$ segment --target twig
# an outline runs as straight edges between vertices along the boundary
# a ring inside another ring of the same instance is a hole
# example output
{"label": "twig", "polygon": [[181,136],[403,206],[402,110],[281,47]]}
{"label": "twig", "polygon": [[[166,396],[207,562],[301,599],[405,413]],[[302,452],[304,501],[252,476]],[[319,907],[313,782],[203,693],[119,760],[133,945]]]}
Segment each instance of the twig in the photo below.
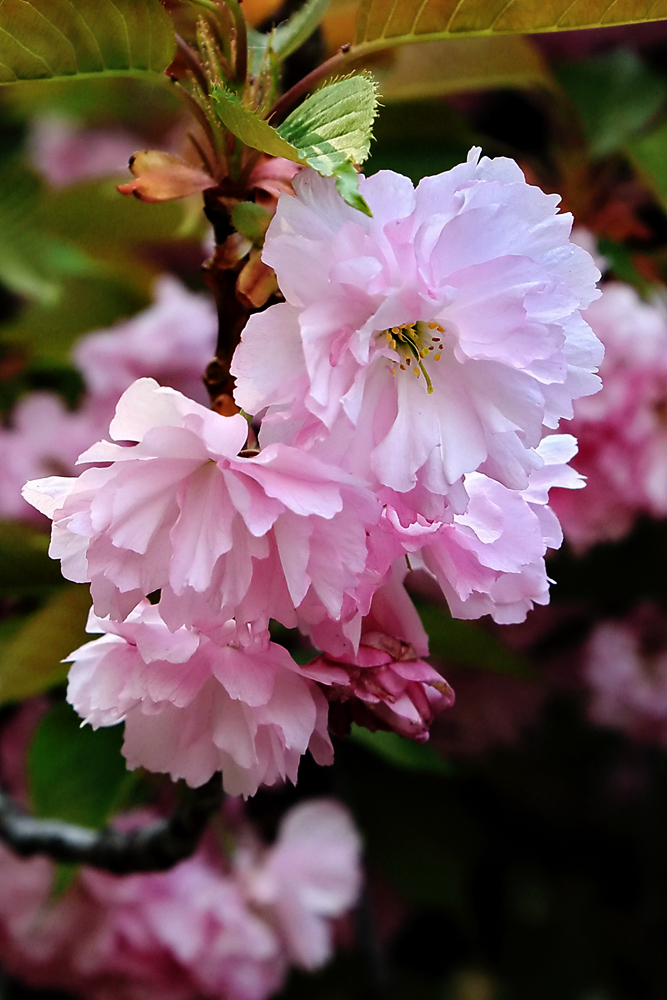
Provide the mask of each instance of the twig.
{"label": "twig", "polygon": [[279,99],[270,110],[266,117],[270,124],[274,125],[278,124],[284,114],[300,97],[306,93],[317,83],[339,69],[344,64],[351,49],[351,43],[345,43],[335,54],[304,77],[283,95]]}
{"label": "twig", "polygon": [[191,855],[195,850],[212,814],[219,808],[222,800],[221,776],[217,773],[204,785],[187,793],[170,818],[159,820],[149,827],[125,831],[107,827],[99,831],[57,820],[35,818],[24,811],[4,790],[0,790],[0,838],[22,857],[45,854],[57,861],[87,864],[119,874],[165,870]]}

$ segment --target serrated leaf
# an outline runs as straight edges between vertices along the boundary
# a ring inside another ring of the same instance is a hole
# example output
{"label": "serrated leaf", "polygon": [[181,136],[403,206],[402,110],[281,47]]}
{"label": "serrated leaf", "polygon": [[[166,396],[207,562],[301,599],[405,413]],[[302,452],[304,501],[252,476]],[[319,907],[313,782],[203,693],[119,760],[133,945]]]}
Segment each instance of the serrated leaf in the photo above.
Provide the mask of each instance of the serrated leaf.
{"label": "serrated leaf", "polygon": [[213,85],[211,93],[218,114],[225,127],[246,145],[273,156],[280,156],[296,162],[302,162],[302,158],[294,147],[279,135],[278,131],[271,126],[252,109],[243,104],[239,98],[221,85]]}
{"label": "serrated leaf", "polygon": [[380,65],[375,71],[379,79],[379,92],[384,103],[430,98],[468,91],[502,87],[553,86],[554,81],[538,47],[522,36],[483,36],[471,38],[456,38],[424,43],[419,46],[402,46],[396,50],[391,67],[386,71]]}
{"label": "serrated leaf", "polygon": [[509,33],[528,33],[596,27],[642,22],[667,18],[667,0],[554,0],[398,0],[361,0],[358,11],[356,37],[351,55],[359,57],[399,45],[463,36]]}
{"label": "serrated leaf", "polygon": [[286,58],[299,48],[311,35],[316,29],[329,5],[330,0],[306,0],[302,7],[284,23],[279,25],[273,33],[272,44],[273,51],[282,59]]}
{"label": "serrated leaf", "polygon": [[452,766],[427,744],[421,744],[404,738],[393,732],[378,731],[374,733],[353,723],[350,735],[351,740],[396,767],[406,770],[437,774],[447,774],[452,772]]}
{"label": "serrated leaf", "polygon": [[643,63],[635,52],[620,49],[588,60],[559,67],[556,75],[579,112],[592,155],[605,156],[619,149],[646,126],[667,102],[667,82],[664,77]]}
{"label": "serrated leaf", "polygon": [[63,682],[69,668],[60,661],[85,640],[85,626],[90,605],[89,589],[82,585],[69,584],[62,587],[5,642],[0,645],[0,704],[25,699]]}
{"label": "serrated leaf", "polygon": [[129,786],[135,779],[128,773],[121,753],[122,739],[122,727],[103,728],[95,731],[88,726],[82,727],[80,719],[69,705],[60,702],[42,719],[32,739],[27,756],[28,776],[32,808],[36,816],[56,818],[90,827],[100,827],[109,820]]}
{"label": "serrated leaf", "polygon": [[346,161],[360,165],[369,157],[372,124],[377,112],[377,85],[369,74],[359,74],[335,82],[318,90],[304,101],[302,105],[292,112],[277,130],[280,136],[298,150],[300,154],[312,167],[325,176],[332,176]]}
{"label": "serrated leaf", "polygon": [[270,155],[281,156],[301,164],[308,164],[324,176],[336,176],[336,187],[349,205],[369,214],[368,207],[358,192],[358,181],[353,165],[363,163],[370,151],[371,129],[377,108],[376,84],[370,75],[360,74],[329,84],[310,96],[276,130],[223,86],[212,87],[212,97],[223,124],[244,143]]}
{"label": "serrated leaf", "polygon": [[28,80],[52,80],[77,76],[81,78],[126,75],[160,75],[172,59],[175,48],[175,37],[171,21],[159,0],[0,0],[0,84]]}

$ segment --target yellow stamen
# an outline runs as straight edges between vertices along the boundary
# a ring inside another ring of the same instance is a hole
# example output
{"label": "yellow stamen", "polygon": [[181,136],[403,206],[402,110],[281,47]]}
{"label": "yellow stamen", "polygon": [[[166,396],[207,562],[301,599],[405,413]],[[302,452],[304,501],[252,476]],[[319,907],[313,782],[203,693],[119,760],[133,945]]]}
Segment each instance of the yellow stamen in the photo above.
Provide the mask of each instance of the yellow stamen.
{"label": "yellow stamen", "polygon": [[434,355],[434,361],[439,361],[441,358],[441,353],[437,353],[439,354]]}

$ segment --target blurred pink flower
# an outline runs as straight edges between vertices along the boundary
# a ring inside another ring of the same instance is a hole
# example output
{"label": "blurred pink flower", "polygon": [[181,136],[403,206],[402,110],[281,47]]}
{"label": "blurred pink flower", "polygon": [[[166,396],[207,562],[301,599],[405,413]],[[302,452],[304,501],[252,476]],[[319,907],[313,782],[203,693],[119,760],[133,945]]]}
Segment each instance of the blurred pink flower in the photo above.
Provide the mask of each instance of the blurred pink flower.
{"label": "blurred pink flower", "polygon": [[10,427],[0,427],[0,518],[43,522],[42,516],[22,498],[21,490],[26,480],[42,476],[70,475],[74,472],[77,458],[108,426],[108,413],[95,406],[85,406],[77,411],[69,411],[60,397],[52,393],[39,391],[26,395],[14,407]]}
{"label": "blurred pink flower", "polygon": [[[119,877],[83,866],[61,899],[51,899],[55,865],[45,858],[22,860],[0,845],[0,956],[4,969],[34,987],[65,990],[87,1000],[265,1000],[281,989],[290,963],[313,969],[322,965],[332,956],[331,919],[343,915],[356,901],[360,885],[360,841],[349,814],[338,802],[314,799],[295,808],[285,815],[276,845],[265,849],[250,830],[241,831],[240,847],[232,862],[225,862],[211,840],[191,858],[164,872]],[[146,812],[123,823],[147,822],[156,817]]]}
{"label": "blurred pink flower", "polygon": [[60,116],[44,116],[35,119],[28,141],[32,160],[35,167],[51,185],[59,187],[92,177],[122,174],[127,170],[128,161],[133,152],[145,146],[145,141],[120,128],[96,129],[80,127],[70,119]]}
{"label": "blurred pink flower", "polygon": [[358,593],[368,557],[367,529],[379,520],[380,509],[375,497],[351,476],[292,447],[277,443],[250,457],[239,456],[247,437],[247,422],[241,415],[224,417],[149,379],[140,379],[122,395],[110,428],[111,437],[128,445],[99,442],[82,455],[79,461],[111,464],[85,471],[75,480],[52,478],[29,483],[23,491],[27,499],[54,520],[51,554],[60,559],[67,579],[90,583],[97,614],[124,619],[141,598],[161,589],[160,612],[171,629],[237,618],[237,624],[254,623],[264,628],[272,616],[289,627],[297,624],[296,608],[306,621],[357,613]]}
{"label": "blurred pink flower", "polygon": [[621,621],[603,621],[595,627],[585,650],[583,674],[591,693],[588,712],[591,722],[620,729],[636,740],[667,746],[667,633],[663,611],[646,604],[630,617]]}
{"label": "blurred pink flower", "polygon": [[356,903],[361,887],[361,871],[360,867],[361,839],[347,810],[335,800],[317,799],[299,804],[286,814],[280,826],[276,843],[268,850],[260,863],[249,863],[242,849],[234,859],[250,900],[277,930],[289,958],[297,965],[307,969],[315,969],[323,965],[332,954],[331,919],[349,910]]}
{"label": "blurred pink flower", "polygon": [[426,496],[449,499],[456,512],[465,512],[464,475],[479,471],[512,489],[526,489],[530,473],[542,464],[536,451],[543,429],[572,414],[572,398],[596,392],[600,382],[593,373],[603,351],[579,312],[597,296],[598,271],[585,251],[569,242],[571,216],[555,214],[558,198],[527,185],[520,169],[511,160],[481,158],[474,149],[467,162],[438,176],[423,179],[416,191],[408,179],[384,170],[360,183],[374,216],[369,219],[345,204],[330,181],[308,170],[294,179],[296,198],[282,197],[268,233],[262,258],[274,268],[286,301],[250,318],[231,367],[237,378],[236,400],[249,413],[267,409],[260,441],[281,440],[302,446],[343,435],[338,451],[343,466],[371,483],[405,495],[418,488],[415,517]]}
{"label": "blurred pink flower", "polygon": [[264,636],[245,634],[231,622],[219,627],[212,639],[185,627],[170,633],[154,607],[145,602],[121,625],[91,615],[87,631],[106,634],[70,653],[68,699],[80,716],[95,728],[125,722],[124,754],[131,769],[139,766],[185,780],[194,787],[203,784],[217,771],[222,771],[225,790],[231,795],[254,795],[260,784],[272,785],[288,778],[295,784],[300,758],[309,747],[320,764],[330,764],[334,756],[327,732],[327,701],[315,684],[307,679],[287,651]]}
{"label": "blurred pink flower", "polygon": [[661,298],[645,303],[630,286],[609,282],[604,286],[601,298],[590,306],[584,315],[605,345],[606,353],[601,369],[605,387],[596,397],[575,402],[575,417],[567,427],[579,439],[579,453],[573,464],[586,477],[587,487],[582,495],[555,490],[550,500],[563,526],[566,538],[580,551],[599,541],[617,540],[629,532],[638,516],[645,515],[661,518],[667,517],[667,310]]}
{"label": "blurred pink flower", "polygon": [[73,351],[74,362],[83,375],[89,393],[97,399],[106,401],[109,409],[107,423],[113,415],[113,410],[121,394],[138,378],[149,376],[204,404],[209,400],[203,384],[203,372],[215,351],[218,321],[214,304],[209,298],[189,291],[175,278],[167,275],[156,281],[153,304],[149,308],[107,330],[89,333],[78,342]]}

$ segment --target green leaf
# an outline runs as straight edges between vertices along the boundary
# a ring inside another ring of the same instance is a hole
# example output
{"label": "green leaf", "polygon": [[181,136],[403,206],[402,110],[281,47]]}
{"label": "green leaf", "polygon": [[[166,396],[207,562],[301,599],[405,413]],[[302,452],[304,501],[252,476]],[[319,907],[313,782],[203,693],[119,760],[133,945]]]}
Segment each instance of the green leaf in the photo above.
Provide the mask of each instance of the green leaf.
{"label": "green leaf", "polygon": [[370,74],[360,74],[329,84],[310,96],[276,129],[221,85],[212,87],[213,100],[223,124],[245,144],[271,155],[282,156],[299,163],[306,163],[325,176],[337,176],[337,189],[349,204],[370,215],[368,208],[358,192],[358,180],[352,164],[361,164],[368,157],[372,135],[371,130],[377,107],[376,84]]}
{"label": "green leaf", "polygon": [[422,744],[403,738],[396,733],[380,731],[374,733],[353,723],[350,736],[353,741],[394,766],[407,770],[438,774],[447,774],[452,772],[452,766],[445,760],[428,744]]}
{"label": "green leaf", "polygon": [[254,245],[259,247],[263,245],[265,234],[272,217],[271,213],[254,202],[241,202],[235,206],[232,212],[232,223],[237,231],[248,237]]}
{"label": "green leaf", "polygon": [[346,161],[338,167],[335,173],[335,185],[338,192],[347,204],[370,217],[372,214],[369,207],[359,191],[359,177],[358,173],[353,165],[350,161]]}
{"label": "green leaf", "polygon": [[32,808],[36,816],[56,818],[90,827],[102,827],[110,818],[135,780],[127,771],[121,752],[122,738],[122,727],[103,728],[95,731],[88,726],[82,726],[80,719],[69,705],[60,702],[43,718],[33,737],[27,754],[28,774]]}
{"label": "green leaf", "polygon": [[7,596],[15,596],[27,593],[33,593],[64,584],[58,563],[48,557],[49,535],[27,526],[11,522],[0,522],[0,594]]}
{"label": "green leaf", "polygon": [[295,162],[302,162],[302,158],[294,147],[279,135],[278,131],[271,126],[252,109],[242,103],[238,97],[221,85],[214,85],[210,91],[218,114],[225,127],[246,145],[273,156],[281,156]]}
{"label": "green leaf", "polygon": [[68,667],[60,661],[85,641],[85,625],[90,605],[90,595],[88,586],[69,584],[60,588],[42,608],[29,617],[13,635],[0,645],[0,703],[22,700],[44,691],[60,683],[65,679]]}
{"label": "green leaf", "polygon": [[628,155],[662,203],[663,207],[667,208],[667,120],[646,135],[634,139],[626,150]]}
{"label": "green leaf", "polygon": [[51,80],[76,76],[80,78],[126,75],[161,75],[173,58],[175,39],[171,20],[158,0],[0,0],[0,84],[29,80]]}
{"label": "green leaf", "polygon": [[358,57],[400,45],[463,36],[512,33],[530,33],[643,22],[667,18],[667,5],[664,0],[572,0],[399,0],[361,0],[358,11],[356,37],[351,56]]}
{"label": "green leaf", "polygon": [[530,664],[505,646],[492,634],[476,623],[451,618],[443,607],[418,601],[418,609],[429,638],[431,656],[444,664],[450,663],[518,677],[530,678],[535,674]]}
{"label": "green leaf", "polygon": [[380,95],[384,103],[437,97],[467,91],[503,87],[554,86],[554,82],[539,49],[528,39],[518,36],[483,36],[470,38],[454,38],[422,44],[418,47],[402,46],[396,50],[392,64],[387,71],[380,64],[374,71],[378,77]]}
{"label": "green leaf", "polygon": [[632,252],[626,246],[617,243],[605,237],[598,237],[598,250],[607,261],[611,273],[619,279],[634,286],[642,297],[648,298],[651,292],[651,285],[638,271],[633,260]]}
{"label": "green leaf", "polygon": [[315,92],[294,111],[288,117],[277,130],[280,136],[298,150],[300,155],[312,167],[325,176],[333,176],[347,161],[357,165],[364,163],[369,155],[373,121],[377,112],[377,84],[370,74],[363,73],[342,79],[328,85]]}
{"label": "green leaf", "polygon": [[667,102],[667,80],[644,64],[633,51],[619,49],[586,61],[561,66],[557,72],[558,78],[579,112],[592,154],[596,156],[605,156],[617,150],[646,126]]}
{"label": "green leaf", "polygon": [[284,23],[279,25],[274,31],[271,44],[274,52],[282,59],[286,58],[299,48],[311,35],[316,29],[329,5],[330,0],[306,0],[302,7]]}

